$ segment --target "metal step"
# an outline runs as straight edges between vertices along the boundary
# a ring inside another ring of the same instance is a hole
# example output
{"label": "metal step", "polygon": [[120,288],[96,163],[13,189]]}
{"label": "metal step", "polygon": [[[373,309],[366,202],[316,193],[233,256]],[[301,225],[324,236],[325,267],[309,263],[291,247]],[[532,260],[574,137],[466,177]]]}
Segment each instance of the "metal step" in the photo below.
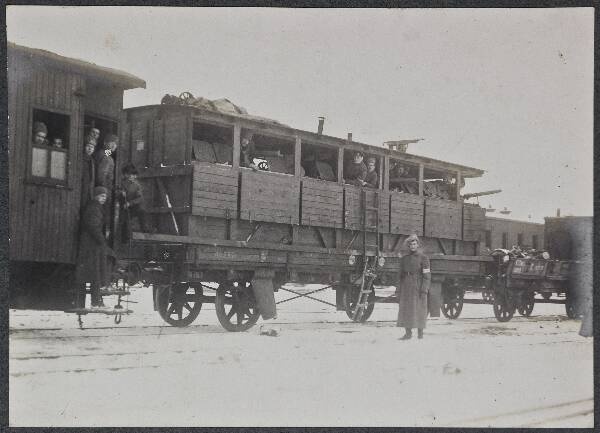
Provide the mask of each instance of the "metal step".
{"label": "metal step", "polygon": [[90,314],[118,315],[130,314],[134,311],[127,309],[116,309],[111,307],[101,308],[76,308],[64,311],[70,313],[83,314],[81,315]]}

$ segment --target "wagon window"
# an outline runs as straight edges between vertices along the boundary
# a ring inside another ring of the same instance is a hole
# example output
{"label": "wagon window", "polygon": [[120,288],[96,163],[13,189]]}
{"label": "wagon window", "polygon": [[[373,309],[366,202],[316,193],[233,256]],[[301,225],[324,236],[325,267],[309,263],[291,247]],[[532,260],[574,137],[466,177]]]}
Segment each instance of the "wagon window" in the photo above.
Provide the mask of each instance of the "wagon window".
{"label": "wagon window", "polygon": [[413,194],[419,194],[418,177],[419,179],[419,169],[417,165],[411,164],[404,161],[392,158],[391,161],[389,175],[389,187],[391,191]]}
{"label": "wagon window", "polygon": [[[379,188],[381,184],[380,179],[380,169],[381,159],[375,155],[362,152],[362,163],[355,163],[358,151],[352,150],[344,150],[344,183],[349,184],[374,188]],[[359,181],[359,177],[364,177],[366,185]],[[359,174],[367,167],[367,175]],[[374,167],[368,168],[370,163],[373,164],[374,161]]]}
{"label": "wagon window", "polygon": [[241,167],[253,167],[262,171],[268,171],[289,174],[294,174],[294,155],[295,139],[283,138],[260,134],[247,129],[242,129],[241,137],[240,160]]}
{"label": "wagon window", "polygon": [[302,142],[301,157],[301,165],[305,176],[317,179],[336,182],[337,180],[337,148],[325,146],[321,146],[311,143]]}
{"label": "wagon window", "polygon": [[[424,196],[429,197],[447,200],[456,200],[456,193],[457,183],[456,174],[445,171],[441,171],[426,168],[424,171]],[[462,188],[464,185],[464,179],[459,187]]]}
{"label": "wagon window", "polygon": [[67,115],[34,108],[32,118],[31,145],[32,146],[31,157],[31,176],[35,179],[43,180],[44,182],[57,183],[65,183],[67,175],[69,139],[70,135],[70,117]]}
{"label": "wagon window", "polygon": [[202,122],[194,122],[192,133],[192,156],[194,160],[228,165],[232,165],[233,147],[233,127],[216,125]]}

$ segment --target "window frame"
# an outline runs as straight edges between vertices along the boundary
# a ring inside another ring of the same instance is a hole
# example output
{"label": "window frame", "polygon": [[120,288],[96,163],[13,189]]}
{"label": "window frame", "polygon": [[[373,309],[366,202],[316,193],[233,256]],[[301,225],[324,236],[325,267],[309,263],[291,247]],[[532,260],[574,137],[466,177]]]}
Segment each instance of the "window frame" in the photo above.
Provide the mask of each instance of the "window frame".
{"label": "window frame", "polygon": [[[53,108],[37,104],[32,104],[29,112],[29,116],[27,142],[27,183],[53,187],[70,189],[70,169],[71,163],[70,159],[71,155],[70,151],[73,145],[72,135],[72,129],[73,113],[67,110],[63,110],[52,107]],[[56,148],[50,145],[46,146],[41,146],[33,144],[33,134],[34,110],[67,116],[68,120],[68,148]],[[48,176],[37,176],[33,174],[32,164],[33,164],[33,148],[48,150],[47,167]],[[66,154],[65,175],[64,180],[50,177],[52,161],[52,152],[60,152]]]}

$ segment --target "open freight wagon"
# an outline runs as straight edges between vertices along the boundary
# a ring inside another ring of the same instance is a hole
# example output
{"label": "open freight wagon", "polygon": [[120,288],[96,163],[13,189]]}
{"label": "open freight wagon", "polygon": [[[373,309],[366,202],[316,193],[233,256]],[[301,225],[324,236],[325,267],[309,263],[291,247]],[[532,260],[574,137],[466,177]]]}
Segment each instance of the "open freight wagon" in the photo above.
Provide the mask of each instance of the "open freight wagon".
{"label": "open freight wagon", "polygon": [[[323,284],[336,290],[336,306],[355,320],[367,320],[375,302],[395,302],[391,298],[384,299],[371,292],[366,309],[357,317],[358,294],[368,267],[375,285],[394,285],[402,241],[413,232],[420,236],[431,259],[433,279],[429,302],[431,314],[438,316],[443,299],[442,284],[464,278],[483,279],[493,273],[494,258],[479,255],[479,247],[484,235],[485,211],[478,206],[463,202],[460,191],[464,179],[481,176],[482,170],[364,144],[289,127],[274,121],[249,115],[225,100],[197,107],[173,98],[168,103],[127,109],[122,133],[121,164],[132,163],[138,168],[145,195],[145,207],[156,229],[155,233],[134,232],[131,241],[122,243],[119,252],[123,269],[129,269],[129,280],[143,279],[154,283],[155,307],[167,322],[177,326],[187,325],[194,320],[204,302],[215,303],[219,320],[227,330],[244,330],[253,325],[261,313],[261,294],[279,290],[288,282]],[[357,187],[344,181],[344,167],[351,163],[355,151],[375,159],[379,182],[376,188]],[[247,168],[241,144],[244,137],[251,137],[254,146],[253,159],[264,170]],[[404,178],[394,176],[398,164],[403,166]],[[435,194],[445,187],[446,195]]]}

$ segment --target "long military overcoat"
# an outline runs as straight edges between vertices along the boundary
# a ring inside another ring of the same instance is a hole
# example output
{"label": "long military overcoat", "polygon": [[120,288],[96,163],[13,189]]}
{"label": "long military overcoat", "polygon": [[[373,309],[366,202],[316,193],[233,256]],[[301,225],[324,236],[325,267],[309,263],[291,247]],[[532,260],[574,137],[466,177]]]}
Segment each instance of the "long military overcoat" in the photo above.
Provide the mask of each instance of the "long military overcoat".
{"label": "long military overcoat", "polygon": [[101,287],[107,285],[109,281],[109,275],[107,259],[108,248],[103,233],[103,215],[102,206],[97,200],[91,200],[87,205],[82,215],[77,264],[77,280],[78,284],[91,283],[92,287]]}
{"label": "long military overcoat", "polygon": [[82,210],[85,208],[89,201],[93,199],[93,190],[95,186],[95,163],[92,157],[84,153],[83,158],[82,174],[81,197],[81,201],[80,205]]}
{"label": "long military overcoat", "polygon": [[408,328],[425,328],[428,311],[427,304],[427,294],[429,290],[431,278],[429,258],[419,251],[404,255],[400,260],[399,279],[397,291],[399,306],[397,322],[397,326]]}

